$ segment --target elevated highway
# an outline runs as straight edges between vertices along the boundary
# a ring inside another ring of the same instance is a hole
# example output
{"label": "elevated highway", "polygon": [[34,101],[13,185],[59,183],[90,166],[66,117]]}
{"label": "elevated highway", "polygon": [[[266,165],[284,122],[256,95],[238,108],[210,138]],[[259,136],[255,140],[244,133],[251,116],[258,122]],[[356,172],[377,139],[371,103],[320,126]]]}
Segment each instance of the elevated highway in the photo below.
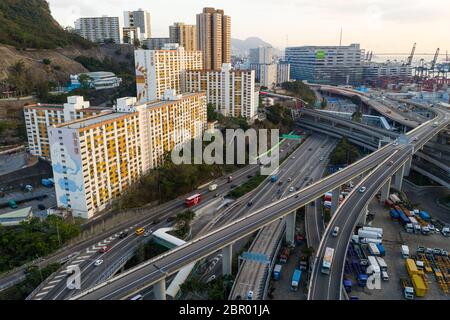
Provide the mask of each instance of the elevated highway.
{"label": "elevated highway", "polygon": [[[331,189],[336,189],[350,180],[379,166],[389,160],[396,161],[397,165],[402,167],[405,162],[430,139],[448,125],[448,119],[441,114],[435,119],[441,123],[435,128],[431,121],[424,124],[407,134],[410,138],[417,137],[417,141],[407,146],[395,146],[390,143],[348,167],[278,201],[270,204],[220,228],[142,264],[124,273],[78,295],[73,299],[124,299],[152,285],[160,292],[156,296],[162,298],[165,290],[165,278],[174,273],[187,264],[198,261],[212,252],[223,249],[224,261],[223,259],[224,268],[230,271],[231,257],[231,250],[230,245],[234,242],[287,215],[294,214],[297,209],[315,200]],[[383,170],[383,174],[394,175],[393,170]],[[373,180],[374,185],[380,180]],[[373,188],[380,188],[379,184]]]}

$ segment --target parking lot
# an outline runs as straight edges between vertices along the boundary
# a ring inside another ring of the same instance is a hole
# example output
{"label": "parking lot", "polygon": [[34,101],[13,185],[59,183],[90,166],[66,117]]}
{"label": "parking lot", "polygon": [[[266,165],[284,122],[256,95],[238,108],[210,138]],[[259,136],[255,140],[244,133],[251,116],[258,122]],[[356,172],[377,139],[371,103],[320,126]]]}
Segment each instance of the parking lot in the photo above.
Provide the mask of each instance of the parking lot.
{"label": "parking lot", "polygon": [[[381,290],[370,290],[366,287],[362,288],[357,286],[356,279],[353,279],[354,283],[350,296],[356,296],[360,299],[369,300],[400,300],[404,299],[400,278],[410,279],[405,266],[405,260],[401,254],[401,245],[408,245],[411,254],[415,254],[418,246],[434,248],[450,249],[450,240],[439,233],[435,233],[427,235],[407,233],[400,223],[393,221],[389,214],[389,210],[381,204],[375,198],[369,206],[369,212],[374,215],[373,221],[368,223],[373,227],[383,228],[383,242],[386,252],[384,259],[388,267],[389,280],[381,282]],[[415,297],[415,299],[430,300],[450,300],[450,294],[445,294],[439,287],[433,273],[426,273],[426,281],[429,287],[427,294],[423,298]]]}
{"label": "parking lot", "polygon": [[[46,210],[57,205],[55,191],[54,187],[49,188],[41,186],[38,186],[33,188],[31,192],[18,191],[10,192],[5,192],[5,196],[0,198],[0,203],[6,203],[11,200],[19,201],[23,199],[45,195],[47,196],[41,201],[37,200],[28,201],[23,203],[17,203],[18,208],[13,209],[8,206],[0,209],[0,214],[7,213],[21,208],[32,207],[33,215],[39,217],[46,218]],[[41,204],[45,206],[45,210],[40,210],[37,206]]]}

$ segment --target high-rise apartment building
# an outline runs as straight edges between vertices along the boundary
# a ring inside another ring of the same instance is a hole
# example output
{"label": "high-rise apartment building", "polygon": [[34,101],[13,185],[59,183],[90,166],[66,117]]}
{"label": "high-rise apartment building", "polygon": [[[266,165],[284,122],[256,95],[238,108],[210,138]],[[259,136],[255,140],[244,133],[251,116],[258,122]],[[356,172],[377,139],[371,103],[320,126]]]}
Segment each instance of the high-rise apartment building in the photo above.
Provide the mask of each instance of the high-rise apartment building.
{"label": "high-rise apartment building", "polygon": [[173,90],[168,90],[161,101],[145,104],[136,104],[136,98],[126,98],[118,99],[115,112],[72,121],[50,127],[49,134],[57,200],[58,206],[70,209],[73,215],[84,218],[90,218],[96,213],[104,209],[132,183],[137,181],[142,174],[162,163],[165,153],[170,151],[175,145],[199,136],[206,128],[206,97],[204,93],[194,93],[183,95],[175,95]]}
{"label": "high-rise apartment building", "polygon": [[136,76],[137,92],[137,98],[139,103],[148,102],[161,99],[166,89],[173,89],[179,92],[185,92],[182,81],[182,73],[188,70],[198,70],[202,69],[202,55],[201,51],[187,51],[182,47],[172,44],[166,46],[161,50],[135,50],[135,57]]}
{"label": "high-rise apartment building", "polygon": [[103,16],[101,17],[91,17],[79,18],[75,23],[75,30],[79,35],[88,40],[92,42],[105,43],[103,42],[112,41],[117,44],[121,44],[121,35],[119,19],[118,17],[113,17]]}
{"label": "high-rise apartment building", "polygon": [[139,40],[143,40],[151,37],[151,20],[150,13],[141,9],[135,11],[124,11],[124,27],[130,27],[139,28]]}
{"label": "high-rise apartment building", "polygon": [[277,64],[261,64],[260,67],[260,81],[259,81],[261,85],[267,87],[267,88],[271,88],[277,84]]}
{"label": "high-rise apartment building", "polygon": [[198,49],[202,51],[203,55],[203,65],[206,70],[214,69],[220,69],[222,64],[223,63],[231,63],[231,21],[230,17],[225,15],[223,10],[211,8],[204,8],[202,13],[198,14],[196,18],[197,22],[197,37]]}
{"label": "high-rise apartment building", "polygon": [[165,46],[171,43],[171,42],[170,38],[166,37],[160,37],[156,38],[148,38],[142,41],[142,43],[143,47],[147,50],[160,50]]}
{"label": "high-rise apartment building", "polygon": [[306,80],[313,83],[330,84],[334,85],[353,84],[360,84],[362,80],[363,65],[364,57],[364,50],[360,48],[360,44],[352,44],[349,46],[313,46],[291,47],[286,48],[285,55],[287,60],[291,65],[291,78],[298,80]]}
{"label": "high-rise apartment building", "polygon": [[254,48],[250,49],[249,56],[249,63],[252,64],[272,64],[273,62],[273,48],[271,47],[261,47],[257,48]]}
{"label": "high-rise apartment building", "polygon": [[171,43],[177,43],[181,46],[185,48],[186,51],[190,51],[197,50],[197,30],[195,25],[187,25],[183,23],[178,22],[171,26],[169,26],[169,34]]}
{"label": "high-rise apartment building", "polygon": [[208,103],[212,103],[215,107],[217,112],[219,112],[226,116],[238,117],[242,116],[248,119],[253,119],[257,113],[259,99],[259,95],[255,88],[255,75],[253,70],[231,70],[231,64],[223,64],[222,70],[188,70],[185,74],[185,88],[187,92],[202,91],[206,92]]}
{"label": "high-rise apartment building", "polygon": [[285,82],[289,82],[290,80],[290,64],[286,62],[282,61],[279,61],[277,64],[277,84],[281,84]]}
{"label": "high-rise apartment building", "polygon": [[52,125],[61,124],[65,122],[87,117],[104,112],[111,112],[106,109],[99,107],[91,107],[89,102],[83,100],[83,97],[79,96],[70,96],[64,105],[52,104],[39,104],[29,105],[24,107],[24,115],[26,127],[29,149],[31,154],[45,159],[50,161],[50,146],[48,134],[48,127]]}

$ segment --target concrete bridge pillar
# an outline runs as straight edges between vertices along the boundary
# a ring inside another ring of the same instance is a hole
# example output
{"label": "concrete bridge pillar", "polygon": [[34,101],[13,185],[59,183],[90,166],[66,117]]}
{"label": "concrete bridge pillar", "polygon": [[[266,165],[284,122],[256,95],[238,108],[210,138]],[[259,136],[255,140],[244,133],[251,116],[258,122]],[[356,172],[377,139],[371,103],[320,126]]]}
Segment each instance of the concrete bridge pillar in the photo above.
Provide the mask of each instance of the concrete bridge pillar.
{"label": "concrete bridge pillar", "polygon": [[292,212],[286,216],[286,233],[285,238],[287,243],[295,244],[295,235],[296,215],[296,211],[294,211]]}
{"label": "concrete bridge pillar", "polygon": [[153,292],[156,300],[166,300],[166,282],[164,278],[153,285]]}
{"label": "concrete bridge pillar", "polygon": [[223,254],[222,261],[222,271],[223,275],[231,275],[232,273],[232,257],[233,259],[232,252],[232,244],[230,244],[222,249],[222,256]]}
{"label": "concrete bridge pillar", "polygon": [[391,178],[386,181],[386,182],[383,186],[381,190],[381,202],[382,202],[386,201],[389,197],[389,194],[391,183],[392,178]]}
{"label": "concrete bridge pillar", "polygon": [[405,169],[405,165],[403,165],[394,175],[394,183],[393,188],[399,191],[402,189],[403,178]]}
{"label": "concrete bridge pillar", "polygon": [[368,207],[368,205],[366,205],[363,209],[360,216],[358,223],[360,225],[365,225],[367,221]]}
{"label": "concrete bridge pillar", "polygon": [[413,157],[411,157],[413,156],[409,157],[407,162],[406,162],[404,166],[405,166],[404,176],[409,176],[411,168],[412,161]]}
{"label": "concrete bridge pillar", "polygon": [[340,191],[340,187],[338,187],[333,190],[332,191],[331,211],[331,215],[333,215],[337,210],[339,206],[339,199]]}

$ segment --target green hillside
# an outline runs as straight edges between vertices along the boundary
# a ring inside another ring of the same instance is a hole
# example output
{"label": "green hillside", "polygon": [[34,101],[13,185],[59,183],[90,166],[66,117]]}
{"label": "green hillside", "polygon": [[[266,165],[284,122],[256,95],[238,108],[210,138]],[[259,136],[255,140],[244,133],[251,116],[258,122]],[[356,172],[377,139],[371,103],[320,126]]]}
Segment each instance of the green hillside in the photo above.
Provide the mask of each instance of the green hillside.
{"label": "green hillside", "polygon": [[14,46],[18,48],[52,49],[58,47],[62,47],[74,44],[78,44],[86,48],[91,46],[91,43],[75,34],[66,31],[55,21],[51,15],[48,3],[44,0],[0,0],[0,43]]}

